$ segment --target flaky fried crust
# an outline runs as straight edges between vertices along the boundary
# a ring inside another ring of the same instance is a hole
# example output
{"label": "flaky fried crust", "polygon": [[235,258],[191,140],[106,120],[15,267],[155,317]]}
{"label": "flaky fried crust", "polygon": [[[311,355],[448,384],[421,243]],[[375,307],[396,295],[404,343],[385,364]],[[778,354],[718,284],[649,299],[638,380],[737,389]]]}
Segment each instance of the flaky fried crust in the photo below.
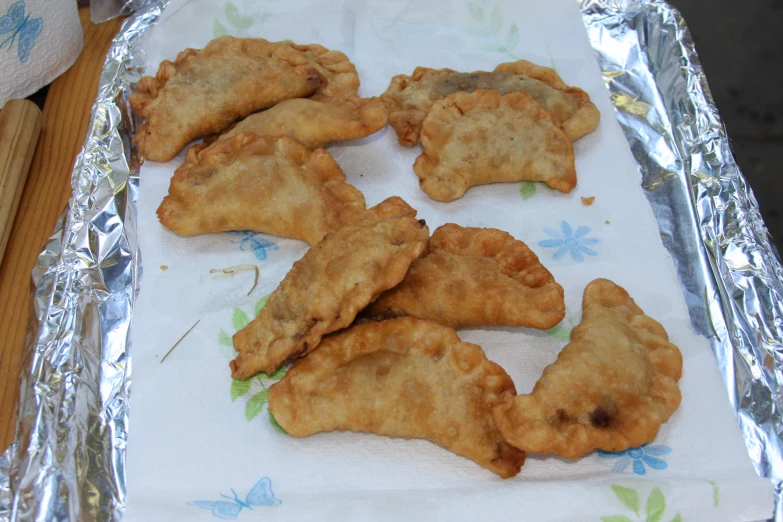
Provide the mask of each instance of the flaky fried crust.
{"label": "flaky fried crust", "polygon": [[577,458],[595,449],[615,452],[642,445],[654,439],[660,427],[678,407],[681,397],[677,384],[682,372],[682,357],[678,348],[669,342],[664,328],[657,322],[644,314],[624,289],[606,279],[597,279],[589,284],[584,293],[582,322],[572,331],[571,342],[561,351],[556,362],[547,367],[530,395],[504,394],[502,403],[494,409],[494,418],[504,437],[511,444],[525,451],[544,454],[553,453],[566,458]]}
{"label": "flaky fried crust", "polygon": [[295,139],[310,149],[322,148],[331,142],[357,139],[365,137],[376,132],[387,124],[387,115],[384,107],[378,98],[363,99],[352,98],[325,102],[321,102],[310,99],[300,99],[286,100],[267,110],[250,115],[216,139],[222,141],[242,132],[253,132],[260,135],[279,136],[287,136]]}
{"label": "flaky fried crust", "polygon": [[409,316],[430,320],[455,328],[485,326],[522,326],[543,329],[552,328],[562,320],[565,314],[563,289],[524,242],[516,240],[507,232],[489,228],[464,228],[454,224],[446,224],[435,230],[430,241],[430,254],[413,262],[404,280],[397,286],[385,292],[362,313],[364,317],[376,320],[392,317]]}
{"label": "flaky fried crust", "polygon": [[130,103],[147,122],[137,128],[134,141],[144,159],[156,161],[169,161],[189,142],[198,137],[222,131],[232,123],[254,112],[271,106],[283,100],[312,94],[320,86],[320,75],[305,53],[294,48],[292,42],[269,42],[263,39],[241,39],[226,36],[210,41],[203,50],[187,49],[179,53],[175,62],[163,61],[155,77],[147,76],[140,81],[137,91],[130,98]]}
{"label": "flaky fried crust", "polygon": [[365,209],[365,201],[361,192],[347,183],[344,172],[328,153],[322,149],[311,152],[295,140],[285,137],[275,138],[247,133],[240,134],[210,146],[202,144],[190,148],[185,162],[175,172],[167,195],[158,209],[157,214],[162,224],[179,235],[186,236],[232,230],[252,230],[306,241],[312,245],[318,243],[325,235],[357,220]]}
{"label": "flaky fried crust", "polygon": [[448,68],[439,70],[417,67],[411,76],[399,74],[393,78],[389,87],[381,96],[389,113],[389,121],[396,131],[400,145],[412,147],[418,143],[422,124],[434,103],[458,92],[474,92],[478,89],[495,90],[504,95],[514,92],[527,92],[561,124],[572,141],[594,130],[598,124],[600,115],[587,94],[580,89],[567,86],[553,69],[539,66],[524,60],[501,64],[492,72],[478,71],[470,73],[461,73]]}
{"label": "flaky fried crust", "polygon": [[590,99],[589,95],[581,89],[574,87],[569,87],[560,77],[554,69],[537,65],[526,60],[499,64],[493,71],[497,73],[511,73],[517,76],[525,76],[543,82],[563,93],[576,104],[576,109],[571,105],[567,108],[558,109],[554,107],[560,101],[554,101],[554,97],[544,96],[539,97],[531,92],[538,102],[557,118],[565,132],[573,142],[596,129],[600,121],[600,113]]}
{"label": "flaky fried crust", "polygon": [[524,462],[525,454],[503,441],[492,419],[491,410],[502,394],[516,394],[512,380],[501,367],[487,359],[481,347],[461,341],[452,329],[430,322],[408,317],[353,326],[323,339],[317,350],[294,365],[283,379],[269,389],[269,410],[278,423],[292,436],[303,437],[324,431],[349,430],[409,439],[420,438],[427,439],[506,478],[516,475]]}
{"label": "flaky fried crust", "polygon": [[318,44],[308,44],[306,45],[293,45],[293,47],[306,55],[310,64],[317,69],[321,77],[319,87],[311,98],[317,101],[326,101],[358,97],[358,90],[360,82],[355,66],[344,53],[334,50],[330,50]]}
{"label": "flaky fried crust", "polygon": [[477,90],[473,93],[456,93],[433,105],[423,124],[421,138],[424,151],[414,162],[414,170],[419,178],[422,189],[433,199],[446,202],[460,198],[472,186],[497,182],[542,181],[560,192],[569,192],[576,186],[576,176],[573,145],[554,119],[528,93],[520,92],[502,95],[495,91]]}
{"label": "flaky fried crust", "polygon": [[245,379],[260,371],[273,372],[286,359],[305,355],[317,346],[322,336],[347,326],[353,321],[357,313],[364,308],[382,292],[398,284],[404,277],[412,261],[418,257],[425,248],[429,232],[423,220],[415,220],[416,211],[399,197],[392,197],[364,212],[357,222],[328,235],[297,261],[276,290],[270,295],[266,304],[257,317],[245,328],[236,333],[233,338],[234,347],[240,354],[231,363],[233,378]]}

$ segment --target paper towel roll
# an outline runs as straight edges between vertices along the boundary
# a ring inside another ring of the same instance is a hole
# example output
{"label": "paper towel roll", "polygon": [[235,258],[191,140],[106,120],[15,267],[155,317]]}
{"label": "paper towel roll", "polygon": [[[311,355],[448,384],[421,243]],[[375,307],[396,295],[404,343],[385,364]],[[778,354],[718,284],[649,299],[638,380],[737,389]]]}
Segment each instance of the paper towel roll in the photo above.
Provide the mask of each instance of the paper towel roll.
{"label": "paper towel roll", "polygon": [[76,2],[72,0],[0,0],[0,84],[0,107],[9,99],[26,97],[52,81],[72,65],[82,50],[83,44],[83,35]]}

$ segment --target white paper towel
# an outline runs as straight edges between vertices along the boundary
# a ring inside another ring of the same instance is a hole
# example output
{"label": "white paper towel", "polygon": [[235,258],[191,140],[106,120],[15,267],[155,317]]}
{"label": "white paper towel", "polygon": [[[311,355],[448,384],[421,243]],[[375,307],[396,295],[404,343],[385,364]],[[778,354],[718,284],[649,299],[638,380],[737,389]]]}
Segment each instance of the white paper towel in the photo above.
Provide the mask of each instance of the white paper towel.
{"label": "white paper towel", "polygon": [[[227,365],[234,353],[229,337],[245,325],[308,247],[304,242],[242,232],[180,238],[162,227],[154,214],[184,153],[168,164],[145,162],[140,173],[139,226],[144,275],[134,313],[132,349],[133,374],[127,468],[128,500],[125,522],[217,520],[454,521],[584,520],[739,521],[768,518],[773,508],[771,484],[754,473],[707,341],[694,334],[670,254],[663,247],[653,213],[641,190],[639,172],[617,121],[573,0],[463,1],[358,0],[323,2],[310,0],[227,2],[175,0],[141,44],[149,74],[184,47],[201,47],[221,33],[320,44],[346,52],[359,69],[362,96],[381,94],[395,73],[411,73],[416,65],[469,71],[494,68],[497,63],[521,58],[556,67],[566,82],[586,89],[603,115],[598,130],[575,143],[578,185],[571,194],[556,193],[540,184],[497,184],[471,188],[460,201],[437,203],[422,192],[411,165],[421,148],[401,148],[391,127],[367,138],[327,148],[371,206],[392,195],[402,196],[433,229],[447,222],[504,229],[530,246],[565,289],[567,315],[561,326],[546,332],[517,328],[462,329],[460,338],[483,346],[487,356],[507,369],[520,393],[529,393],[545,365],[553,362],[581,315],[582,290],[591,279],[606,276],[626,288],[647,313],[662,323],[683,353],[682,404],[651,445],[617,454],[593,453],[574,461],[530,455],[519,476],[506,480],[427,441],[409,441],[355,433],[325,433],[299,440],[279,432],[266,415],[265,391],[274,379],[261,376],[246,383],[233,382]],[[209,269],[251,263],[260,266],[259,284],[248,297],[254,274],[210,275]],[[159,360],[198,319],[199,323],[162,365]],[[574,246],[559,254],[552,240]],[[595,196],[594,204],[584,207],[579,197]]]}
{"label": "white paper towel", "polygon": [[10,99],[26,97],[48,84],[68,69],[80,54],[83,46],[83,35],[76,2],[72,0],[0,0],[0,84],[0,108]]}

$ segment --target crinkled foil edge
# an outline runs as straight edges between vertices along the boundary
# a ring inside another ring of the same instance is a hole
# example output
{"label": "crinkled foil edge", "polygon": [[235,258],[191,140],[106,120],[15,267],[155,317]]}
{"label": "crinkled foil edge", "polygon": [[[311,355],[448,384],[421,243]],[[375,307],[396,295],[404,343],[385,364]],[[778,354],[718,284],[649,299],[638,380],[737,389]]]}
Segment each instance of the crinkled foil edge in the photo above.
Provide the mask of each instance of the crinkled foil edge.
{"label": "crinkled foil edge", "polygon": [[[141,275],[141,260],[136,241],[136,204],[138,189],[138,162],[129,145],[135,119],[125,100],[142,73],[142,63],[134,53],[134,43],[159,18],[166,1],[152,1],[125,23],[108,52],[87,138],[73,170],[73,197],[33,269],[34,315],[26,343],[16,440],[0,459],[0,522],[30,520],[120,520],[125,506],[125,443],[127,435],[130,376],[130,328],[132,309]],[[661,0],[580,0],[583,19],[619,119],[641,171],[643,187],[656,216],[664,245],[672,254],[687,301],[693,327],[710,341],[752,460],[759,474],[770,477],[776,485],[776,520],[783,522],[781,441],[778,387],[783,334],[782,269],[753,195],[734,160],[726,131],[719,117],[686,24],[676,10]]]}
{"label": "crinkled foil edge", "polygon": [[125,450],[129,413],[131,316],[141,274],[136,225],[139,161],[130,144],[135,122],[127,100],[144,67],[134,46],[145,30],[158,20],[165,2],[159,1],[126,20],[110,47],[103,67],[84,145],[75,162],[71,180],[74,194],[33,268],[33,312],[25,343],[15,441],[0,459],[0,521],[79,520],[121,520],[125,501]]}
{"label": "crinkled foil edge", "polygon": [[755,197],[735,161],[725,127],[720,118],[688,29],[679,12],[663,1],[581,0],[583,19],[620,122],[642,173],[642,186],[656,216],[663,242],[674,260],[695,330],[709,339],[753,464],[760,475],[772,478],[776,492],[775,520],[783,521],[781,432],[783,427],[779,408],[783,330],[783,270],[776,250],[761,217]]}

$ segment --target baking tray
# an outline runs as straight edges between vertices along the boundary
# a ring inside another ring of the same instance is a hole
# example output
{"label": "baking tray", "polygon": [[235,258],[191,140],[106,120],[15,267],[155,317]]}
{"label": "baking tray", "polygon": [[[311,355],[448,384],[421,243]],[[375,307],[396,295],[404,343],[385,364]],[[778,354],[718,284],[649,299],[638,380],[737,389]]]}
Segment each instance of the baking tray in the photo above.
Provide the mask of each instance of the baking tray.
{"label": "baking tray", "polygon": [[[33,269],[33,320],[25,346],[16,439],[0,460],[0,520],[120,520],[125,502],[125,446],[131,376],[130,333],[133,306],[142,274],[142,260],[137,247],[136,210],[139,164],[129,145],[136,122],[126,99],[143,71],[132,51],[134,42],[157,20],[166,2],[152,1],[124,23],[107,56],[87,136],[72,173],[73,196]],[[756,200],[737,166],[687,27],[676,9],[661,1],[581,0],[580,5],[585,25],[621,124],[641,171],[640,182],[658,220],[662,240],[674,259],[695,331],[709,339],[756,471],[772,479],[776,488],[776,520],[783,520],[780,498],[783,469],[779,436],[781,417],[777,405],[783,323],[781,264],[759,212]]]}

